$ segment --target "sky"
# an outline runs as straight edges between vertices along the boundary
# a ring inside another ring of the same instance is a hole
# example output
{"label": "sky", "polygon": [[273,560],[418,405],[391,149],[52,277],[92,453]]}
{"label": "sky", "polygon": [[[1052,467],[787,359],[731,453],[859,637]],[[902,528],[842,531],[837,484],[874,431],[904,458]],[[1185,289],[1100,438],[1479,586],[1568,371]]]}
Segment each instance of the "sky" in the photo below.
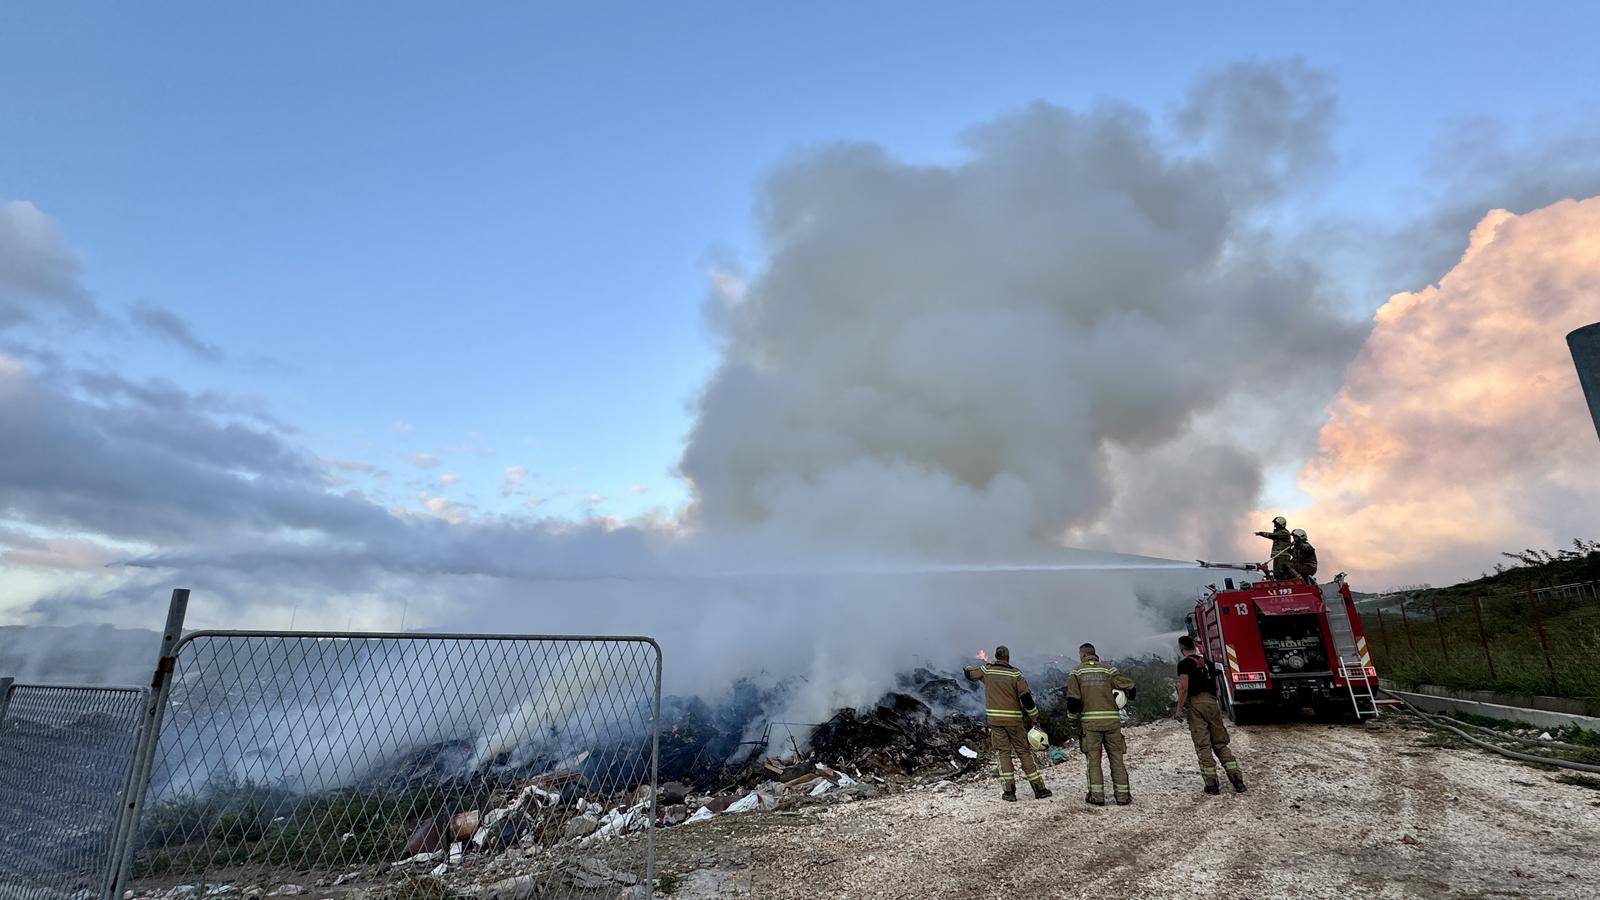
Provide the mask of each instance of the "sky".
{"label": "sky", "polygon": [[[1110,104],[1150,126],[1162,156],[1145,176],[1203,152],[1213,191],[1272,195],[1217,210],[1195,199],[1194,214],[1244,222],[1223,248],[1179,243],[1215,263],[1254,245],[1317,310],[1303,319],[1329,337],[1294,394],[1296,439],[1260,424],[1239,426],[1274,449],[1242,462],[1235,447],[1211,447],[1219,471],[1251,470],[1215,501],[1250,517],[1281,509],[1329,510],[1331,462],[1311,463],[1342,373],[1390,295],[1424,290],[1460,259],[1472,227],[1497,205],[1519,214],[1592,191],[1581,148],[1600,125],[1600,63],[1591,46],[1600,15],[1590,4],[1235,5],[1215,8],[811,4],[782,10],[721,2],[688,6],[483,4],[446,14],[427,4],[162,4],[7,5],[0,24],[0,203],[13,202],[14,235],[27,235],[93,315],[33,318],[0,335],[0,362],[51,392],[35,422],[68,423],[48,405],[90,395],[87,430],[115,434],[100,416],[134,401],[104,376],[176,390],[178,399],[144,396],[133,432],[196,420],[209,436],[251,441],[261,465],[219,463],[228,491],[247,492],[288,471],[389,513],[378,529],[424,517],[546,530],[643,522],[646,534],[841,528],[819,500],[760,474],[720,492],[708,485],[761,468],[738,434],[762,410],[785,410],[768,425],[828,434],[827,416],[770,384],[727,403],[741,361],[801,360],[842,345],[831,330],[785,348],[792,320],[718,321],[720,307],[784,310],[791,296],[852,298],[830,314],[844,322],[876,298],[793,271],[832,268],[850,249],[789,240],[810,214],[867,214],[844,205],[798,212],[792,192],[829,186],[829,148],[873,146],[894,163],[859,170],[892,183],[943,171],[975,191],[1011,189],[962,166],[975,158],[1025,166],[1030,140],[995,135],[1009,127],[1049,131],[1036,106],[1091,115]],[[1244,518],[1163,529],[1152,498],[1181,489],[1195,434],[1252,416],[1243,398],[1210,393],[1177,411],[1183,434],[1105,426],[1076,462],[1103,468],[1085,497],[1021,470],[1017,518],[1077,546],[1193,558]],[[111,528],[112,512],[79,515],[80,489],[45,490],[34,471],[0,490],[13,574],[0,617],[28,618],[120,590],[116,576],[89,569],[137,556],[197,553],[202,527]],[[1207,77],[1236,66],[1270,66],[1320,105],[1295,122],[1316,144],[1257,158],[1228,137],[1261,133],[1193,124],[1250,89],[1244,76],[1206,107]],[[1485,545],[1410,559],[1369,554],[1376,579],[1469,577],[1496,560]],[[985,482],[1011,464],[954,444],[909,466]],[[260,522],[277,540],[342,546],[357,538],[296,520]],[[861,358],[843,352],[828,371],[865,373],[840,387],[819,370],[783,384],[824,391],[869,383]],[[847,491],[821,450],[794,463],[804,485]],[[1319,276],[1306,286],[1286,252],[1311,258]],[[873,193],[874,180],[858,193],[904,215],[903,199]],[[980,217],[990,204],[950,201],[946,211]],[[874,449],[874,439],[845,428],[839,443]],[[929,239],[982,243],[995,229]],[[58,549],[76,540],[78,567],[60,565]],[[131,499],[116,515],[161,519]],[[856,243],[894,254],[871,228]],[[1396,235],[1419,241],[1416,253],[1396,251]],[[1004,247],[972,265],[1003,266]]]}

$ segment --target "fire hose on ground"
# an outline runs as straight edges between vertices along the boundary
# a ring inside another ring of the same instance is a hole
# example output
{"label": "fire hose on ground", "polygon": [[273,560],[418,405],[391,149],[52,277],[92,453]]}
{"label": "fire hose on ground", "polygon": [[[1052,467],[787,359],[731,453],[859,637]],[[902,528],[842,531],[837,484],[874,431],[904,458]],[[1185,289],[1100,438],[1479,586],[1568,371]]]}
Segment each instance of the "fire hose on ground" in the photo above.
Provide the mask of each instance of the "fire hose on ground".
{"label": "fire hose on ground", "polygon": [[[1516,760],[1535,763],[1586,772],[1600,774],[1600,765],[1583,763],[1513,750],[1476,738],[1459,728],[1419,709],[1408,701],[1389,692],[1385,692],[1405,706],[1408,710],[1430,725],[1452,732],[1473,745]],[[1562,744],[1567,747],[1576,747],[1576,745]]]}

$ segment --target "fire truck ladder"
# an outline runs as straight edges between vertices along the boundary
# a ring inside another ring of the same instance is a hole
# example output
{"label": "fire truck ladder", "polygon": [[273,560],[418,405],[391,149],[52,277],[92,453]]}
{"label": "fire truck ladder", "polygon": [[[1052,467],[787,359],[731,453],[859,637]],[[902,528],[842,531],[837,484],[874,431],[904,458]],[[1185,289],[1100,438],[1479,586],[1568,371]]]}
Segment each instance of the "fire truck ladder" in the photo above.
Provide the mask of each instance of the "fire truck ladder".
{"label": "fire truck ladder", "polygon": [[1329,584],[1320,585],[1330,633],[1334,641],[1339,663],[1339,675],[1345,682],[1357,720],[1380,715],[1362,646],[1358,646],[1340,588],[1343,578],[1342,574]]}

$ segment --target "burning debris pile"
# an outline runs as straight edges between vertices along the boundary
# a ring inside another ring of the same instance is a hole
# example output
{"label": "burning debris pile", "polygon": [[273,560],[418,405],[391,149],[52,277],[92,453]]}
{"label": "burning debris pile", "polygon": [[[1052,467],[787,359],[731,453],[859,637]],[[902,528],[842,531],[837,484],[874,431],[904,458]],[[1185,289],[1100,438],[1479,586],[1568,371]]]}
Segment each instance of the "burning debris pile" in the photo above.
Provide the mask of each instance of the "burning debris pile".
{"label": "burning debris pile", "polygon": [[[839,709],[824,722],[802,725],[772,722],[788,699],[790,686],[740,682],[716,708],[697,698],[664,699],[659,764],[660,786],[652,797],[648,766],[631,767],[648,746],[592,747],[532,775],[525,769],[439,779],[460,748],[438,745],[416,750],[363,781],[364,789],[408,793],[406,805],[380,808],[368,803],[359,816],[321,797],[316,822],[350,822],[318,833],[326,847],[302,847],[294,854],[244,855],[207,840],[200,849],[214,861],[239,862],[226,893],[247,897],[289,893],[281,877],[247,883],[248,871],[280,871],[308,858],[322,862],[297,868],[319,872],[324,896],[386,896],[400,882],[426,881],[452,893],[488,897],[528,896],[551,888],[595,896],[647,895],[638,842],[649,824],[662,829],[689,827],[722,817],[848,802],[980,776],[990,764],[978,686],[968,680],[922,667],[899,676],[895,688],[870,707]],[[223,822],[210,830],[244,829],[259,847],[290,824],[280,815],[264,823]],[[134,895],[152,900],[194,896],[195,885],[175,884],[168,877],[166,886]],[[345,804],[371,799],[359,787],[336,793]],[[610,768],[618,760],[630,760],[626,781]]]}

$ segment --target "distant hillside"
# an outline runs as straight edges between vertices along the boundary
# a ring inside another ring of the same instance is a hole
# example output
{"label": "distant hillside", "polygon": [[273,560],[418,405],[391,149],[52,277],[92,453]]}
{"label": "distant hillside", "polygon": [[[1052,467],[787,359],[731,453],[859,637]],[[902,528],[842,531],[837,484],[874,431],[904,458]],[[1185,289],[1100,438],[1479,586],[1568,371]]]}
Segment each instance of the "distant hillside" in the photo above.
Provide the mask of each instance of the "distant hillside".
{"label": "distant hillside", "polygon": [[1575,540],[1572,549],[1557,551],[1525,550],[1518,554],[1507,554],[1495,571],[1478,578],[1443,587],[1419,587],[1378,595],[1358,596],[1358,607],[1364,611],[1393,607],[1406,600],[1435,601],[1443,608],[1469,603],[1473,596],[1489,597],[1519,593],[1529,587],[1538,588],[1600,580],[1600,542]]}

